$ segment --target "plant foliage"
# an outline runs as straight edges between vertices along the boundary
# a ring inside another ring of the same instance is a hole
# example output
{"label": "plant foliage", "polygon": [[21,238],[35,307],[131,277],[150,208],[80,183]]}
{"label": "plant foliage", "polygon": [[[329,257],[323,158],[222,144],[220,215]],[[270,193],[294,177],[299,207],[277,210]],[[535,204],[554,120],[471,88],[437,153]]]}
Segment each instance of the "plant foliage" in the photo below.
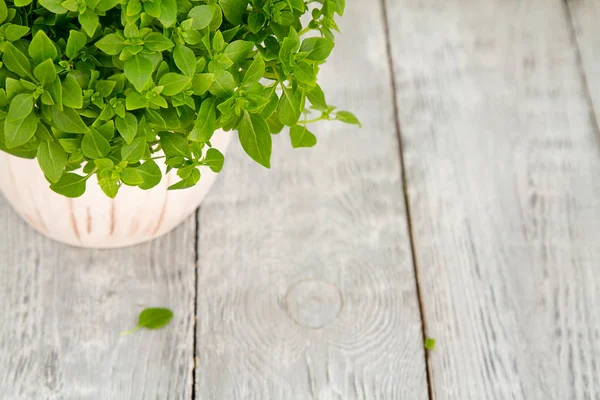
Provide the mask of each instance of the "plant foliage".
{"label": "plant foliage", "polygon": [[[183,189],[195,185],[200,179],[200,167],[207,167],[216,172],[221,170],[225,158],[210,142],[215,130],[237,131],[240,143],[249,156],[265,167],[270,167],[272,136],[288,125],[293,147],[312,147],[317,139],[305,126],[309,121],[332,120],[360,124],[352,114],[329,105],[317,81],[318,68],[329,56],[334,46],[335,15],[343,15],[346,0],[0,0],[0,149],[17,156],[37,159],[53,191],[69,197],[82,196],[89,177],[96,175],[103,192],[114,198],[122,184],[149,190],[161,181],[162,173],[157,161],[166,163],[167,170],[176,169],[180,180],[169,189]],[[320,113],[318,118],[305,119],[309,111]],[[306,15],[310,21],[305,27],[300,18]]]}

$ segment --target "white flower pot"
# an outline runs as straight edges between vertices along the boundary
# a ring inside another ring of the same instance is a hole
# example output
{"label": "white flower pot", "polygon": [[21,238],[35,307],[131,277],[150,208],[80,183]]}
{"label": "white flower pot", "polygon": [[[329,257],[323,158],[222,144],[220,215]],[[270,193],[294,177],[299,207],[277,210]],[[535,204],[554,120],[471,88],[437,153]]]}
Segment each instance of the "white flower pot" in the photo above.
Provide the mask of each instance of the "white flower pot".
{"label": "white flower pot", "polygon": [[[166,175],[158,186],[148,191],[123,185],[115,199],[108,198],[101,190],[95,177],[88,180],[86,193],[81,198],[69,199],[57,194],[49,189],[49,184],[40,169],[36,160],[18,158],[0,151],[0,190],[19,215],[38,232],[57,241],[79,247],[100,248],[114,248],[128,246],[151,240],[167,233],[178,225],[195,211],[209,191],[217,176],[207,166],[201,169],[201,179],[196,186],[184,190],[168,191],[167,187],[179,180],[174,170]],[[233,137],[231,132],[216,131],[211,141],[212,145],[224,153]]]}

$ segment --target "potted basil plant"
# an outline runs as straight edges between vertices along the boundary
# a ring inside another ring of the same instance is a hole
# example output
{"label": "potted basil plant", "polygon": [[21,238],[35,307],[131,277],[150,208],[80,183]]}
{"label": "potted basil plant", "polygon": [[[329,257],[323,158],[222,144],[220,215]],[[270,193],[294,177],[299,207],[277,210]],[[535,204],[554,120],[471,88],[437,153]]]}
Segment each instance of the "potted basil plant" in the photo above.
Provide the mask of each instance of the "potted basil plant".
{"label": "potted basil plant", "polygon": [[359,124],[353,114],[330,106],[316,80],[320,65],[327,60],[334,46],[335,15],[343,15],[345,0],[0,0],[0,190],[20,215],[38,231],[58,241],[85,247],[119,247],[150,240],[172,229],[197,208],[223,166],[225,151],[234,134],[249,157],[269,169],[273,135],[288,127],[293,147],[311,147],[317,139],[307,128],[307,122],[330,120]]}

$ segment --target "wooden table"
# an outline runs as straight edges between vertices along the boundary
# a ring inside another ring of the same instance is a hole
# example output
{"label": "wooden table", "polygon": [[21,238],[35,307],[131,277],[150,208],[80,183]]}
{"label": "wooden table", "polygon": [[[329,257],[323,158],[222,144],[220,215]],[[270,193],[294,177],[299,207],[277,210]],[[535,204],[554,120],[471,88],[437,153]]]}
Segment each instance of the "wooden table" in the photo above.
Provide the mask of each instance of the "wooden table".
{"label": "wooden table", "polygon": [[[357,112],[365,127],[361,130],[333,123],[316,127],[320,144],[312,150],[292,150],[285,133],[276,138],[272,171],[257,166],[234,144],[218,184],[196,215],[167,237],[143,246],[117,251],[86,251],[58,245],[34,233],[0,199],[0,398],[9,400],[164,399],[383,400],[600,399],[600,151],[598,121],[600,97],[600,2],[593,0],[350,0],[333,60],[322,70],[322,80],[332,103]],[[118,333],[134,326],[140,310],[151,305],[173,308],[176,317],[166,329],[120,337]],[[423,337],[437,338],[436,349],[425,352]]]}

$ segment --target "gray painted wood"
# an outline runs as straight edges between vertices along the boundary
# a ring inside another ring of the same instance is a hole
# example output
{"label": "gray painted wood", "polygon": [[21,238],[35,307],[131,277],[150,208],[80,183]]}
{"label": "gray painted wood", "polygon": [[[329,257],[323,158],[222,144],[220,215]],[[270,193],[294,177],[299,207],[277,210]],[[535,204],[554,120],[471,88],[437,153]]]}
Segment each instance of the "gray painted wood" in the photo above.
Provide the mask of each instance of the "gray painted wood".
{"label": "gray painted wood", "polygon": [[486,0],[467,2],[460,0],[387,0],[408,185],[408,193],[427,333],[437,339],[437,348],[428,355],[434,399],[529,399],[600,399],[600,274],[600,147],[596,139],[563,4],[558,0]]}
{"label": "gray painted wood", "polygon": [[427,389],[421,327],[400,176],[398,145],[394,130],[391,92],[381,12],[378,2],[350,2],[341,26],[342,31],[332,61],[323,68],[321,80],[331,103],[356,111],[365,126],[362,130],[339,124],[323,124],[314,128],[320,143],[311,150],[293,150],[286,132],[275,139],[272,171],[267,171],[250,160],[233,142],[220,181],[200,210],[196,393],[202,400],[282,400],[427,399]]}
{"label": "gray painted wood", "polygon": [[[36,234],[17,217],[4,200],[0,197],[0,258],[0,397],[9,400],[66,400],[191,399],[193,358],[191,350],[193,341],[194,259],[195,222],[191,220],[166,237],[150,244],[114,251],[88,251],[60,245]],[[160,331],[140,331],[131,336],[120,337],[120,332],[136,326],[138,313],[144,308],[153,306],[170,307],[176,314],[171,325]]]}

